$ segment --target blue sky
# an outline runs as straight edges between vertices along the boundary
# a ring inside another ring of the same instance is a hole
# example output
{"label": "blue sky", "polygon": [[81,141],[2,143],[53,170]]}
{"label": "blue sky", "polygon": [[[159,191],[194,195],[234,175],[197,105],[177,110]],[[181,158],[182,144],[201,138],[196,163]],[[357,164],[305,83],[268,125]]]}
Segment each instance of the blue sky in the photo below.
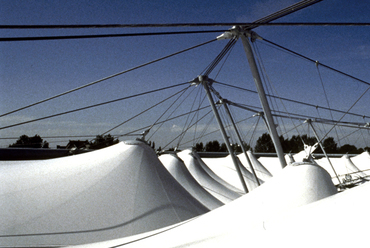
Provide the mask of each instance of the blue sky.
{"label": "blue sky", "polygon": [[[0,42],[0,114],[4,113],[164,56],[215,38],[219,33],[201,34],[69,40]],[[0,2],[0,25],[55,24],[113,24],[172,23],[240,22],[250,22],[297,2],[289,0],[273,1],[93,1],[30,1],[6,0]],[[200,74],[225,46],[228,41],[218,41],[192,51],[114,78],[49,102],[0,118],[0,127],[147,91],[189,81]],[[266,71],[266,76],[279,96],[323,106],[327,106],[346,111],[368,87],[323,68],[317,69],[315,65],[274,48],[263,42],[257,42],[257,48]],[[275,27],[256,27],[256,32],[261,36],[313,59],[366,81],[370,81],[370,36],[369,27],[302,27]],[[44,137],[62,135],[97,135],[126,120],[181,89],[181,87],[147,96],[125,101],[17,127],[0,130],[0,137],[18,137],[24,133],[31,136],[38,134]],[[278,20],[280,22],[369,22],[370,6],[367,1],[355,2],[340,0],[326,0]],[[211,76],[221,82],[254,90],[254,85],[242,46],[239,40],[218,75],[218,67]],[[210,28],[168,28],[56,30],[0,30],[2,37],[146,32],[200,30]],[[113,131],[112,134],[120,134],[154,123],[169,106],[163,105]],[[176,131],[181,130],[186,119],[164,125],[152,136],[157,145],[163,146],[176,136]],[[259,106],[259,101],[255,95],[215,85],[222,96],[236,102]],[[331,118],[329,112],[291,104],[281,105],[278,101],[279,109],[321,117]],[[369,132],[355,132],[354,137],[341,140],[342,144],[351,142],[358,146],[368,146]],[[369,106],[370,100],[368,92],[350,112],[370,116]],[[191,107],[199,89],[194,89],[193,96],[178,109],[179,113]],[[250,128],[254,128],[255,119],[240,126],[248,141],[254,139],[246,134]],[[282,131],[292,129],[293,121],[278,122]],[[234,110],[236,119],[248,118],[253,114]],[[52,146],[63,143],[66,139],[47,139]],[[345,120],[369,123],[369,119],[351,117]],[[4,147],[16,140],[0,140],[0,147]],[[318,129],[323,133],[329,128],[319,125]],[[205,139],[222,139],[216,134]],[[344,137],[350,131],[338,130]],[[265,127],[261,125],[256,129],[263,133]],[[212,124],[208,130],[216,130],[216,125]],[[334,119],[339,119],[341,115],[333,113]],[[299,131],[307,133],[309,128],[305,127]],[[202,129],[199,124],[197,132]]]}

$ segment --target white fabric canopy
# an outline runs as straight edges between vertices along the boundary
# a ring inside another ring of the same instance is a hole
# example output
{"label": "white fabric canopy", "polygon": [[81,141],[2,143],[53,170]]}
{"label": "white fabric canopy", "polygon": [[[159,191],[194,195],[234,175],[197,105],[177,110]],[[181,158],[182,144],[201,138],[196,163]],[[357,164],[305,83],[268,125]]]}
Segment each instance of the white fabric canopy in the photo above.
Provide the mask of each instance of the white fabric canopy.
{"label": "white fabric canopy", "polygon": [[227,188],[235,192],[237,192],[241,194],[242,194],[246,193],[242,190],[240,190],[228,182],[224,180],[220,177],[211,169],[208,166],[199,155],[197,152],[193,151],[192,154],[199,164],[206,172],[207,174],[211,176],[214,180],[223,185]]}
{"label": "white fabric canopy", "polygon": [[47,160],[23,161],[0,161],[0,246],[17,246],[66,245],[92,242],[128,236],[156,229],[195,217],[209,210],[192,197],[168,172],[159,161],[153,149],[140,141],[132,141],[118,144],[107,148],[79,155]]}
{"label": "white fabric canopy", "polygon": [[192,176],[196,179],[198,183],[215,197],[222,202],[225,203],[231,202],[241,196],[241,193],[234,191],[217,181],[212,177],[208,174],[204,168],[206,168],[205,163],[201,164],[200,161],[195,154],[190,150],[185,150],[176,154],[183,160],[185,164]]}
{"label": "white fabric canopy", "polygon": [[[238,188],[240,190],[244,190],[238,174],[236,170],[235,166],[230,155],[219,158],[204,158],[202,159],[208,166],[213,171],[220,177],[227,182]],[[254,176],[248,169],[247,170],[238,158],[239,165],[239,169],[240,168],[245,182],[249,191],[255,189],[258,185]],[[259,179],[260,184],[262,184],[264,180]]]}
{"label": "white fabric canopy", "polygon": [[[353,179],[361,177],[366,177],[367,175],[366,173],[361,171],[353,162],[352,159],[356,157],[351,158],[347,155],[345,155],[340,158],[330,158],[331,163],[334,168],[334,171],[332,168],[327,159],[328,158],[323,158],[316,160],[317,163],[328,171],[332,177],[333,182],[337,185],[339,181],[336,177],[335,173],[337,174],[340,181],[343,182],[345,179],[347,174],[350,174]],[[355,159],[357,163],[362,164],[363,168],[366,168],[366,164],[364,167],[364,164]],[[370,164],[368,164],[367,168],[369,169],[370,168]]]}
{"label": "white fabric canopy", "polygon": [[367,175],[370,175],[370,156],[369,152],[366,151],[362,153],[351,158],[352,161],[356,166],[358,168],[362,171]]}
{"label": "white fabric canopy", "polygon": [[310,153],[313,148],[311,147],[313,146],[305,146],[306,149],[303,150],[298,153],[297,153],[293,155],[293,159],[297,162],[301,162],[305,159],[307,159],[307,157],[312,153]]}
{"label": "white fabric canopy", "polygon": [[192,196],[209,209],[212,210],[219,207],[224,204],[216,198],[203,188],[194,178],[190,173],[186,167],[183,161],[175,154],[164,154],[159,156],[159,159],[166,168],[170,173]]}
{"label": "white fabric canopy", "polygon": [[[265,157],[267,156],[262,156],[258,158],[258,160],[270,173],[270,174],[274,176],[276,174],[281,172],[282,168],[279,158],[276,156],[272,156]],[[287,164],[291,164],[293,162],[288,154],[287,153],[284,157]],[[303,162],[301,161],[296,161],[299,162]],[[294,160],[293,156],[292,157]]]}
{"label": "white fabric canopy", "polygon": [[352,175],[363,177],[364,177],[368,176],[363,172],[353,163],[351,158],[347,155],[345,155],[341,158],[344,164],[348,171],[347,173],[352,173]]}
{"label": "white fabric canopy", "polygon": [[[272,175],[265,167],[262,163],[260,163],[251,151],[247,151],[247,154],[252,164],[258,177],[264,181],[265,181],[269,180],[272,176]],[[248,163],[244,155],[245,154],[239,154],[238,156],[241,162],[245,165],[249,164]]]}
{"label": "white fabric canopy", "polygon": [[[338,218],[351,206],[353,201],[363,203],[363,193],[369,193],[370,189],[369,185],[365,188],[352,189],[340,194],[336,194],[336,190],[327,172],[317,165],[303,164],[293,166],[288,166],[279,174],[275,176],[253,191],[226,205],[199,217],[164,230],[143,235],[88,245],[83,247],[109,247],[122,245],[129,248],[138,247],[159,247],[163,248],[176,247],[198,247],[202,248],[215,247],[321,247],[325,245],[331,248],[333,244],[339,244],[343,242],[340,238],[347,238],[349,233],[351,238],[356,238],[347,243],[351,243],[359,239],[363,240],[368,238],[357,234],[365,234],[358,225],[350,225],[345,231],[342,223],[354,224],[362,222],[360,217],[356,220],[349,218]],[[360,206],[363,215],[367,209]],[[369,207],[370,203],[364,204]],[[345,232],[343,236],[339,234]]]}
{"label": "white fabric canopy", "polygon": [[[326,156],[319,159],[313,159],[313,162],[318,164],[328,171],[332,178],[334,184],[338,184],[339,182],[343,182],[346,174],[351,174],[352,178],[363,177],[369,175],[370,163],[370,156],[368,152],[362,152],[364,153],[351,157],[351,158],[347,155],[345,155],[340,158],[330,158],[330,164]],[[294,159],[297,161],[301,161],[307,157],[307,151],[302,151],[294,155]],[[337,173],[338,179],[336,176]]]}

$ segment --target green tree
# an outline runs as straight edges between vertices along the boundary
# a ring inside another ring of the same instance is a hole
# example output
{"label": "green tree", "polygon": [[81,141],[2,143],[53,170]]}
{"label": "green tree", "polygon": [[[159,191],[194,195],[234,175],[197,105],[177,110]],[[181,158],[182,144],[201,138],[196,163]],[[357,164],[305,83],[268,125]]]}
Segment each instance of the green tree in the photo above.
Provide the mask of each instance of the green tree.
{"label": "green tree", "polygon": [[254,150],[256,152],[264,152],[271,153],[275,152],[275,148],[273,144],[272,140],[269,134],[267,133],[265,133],[257,139],[256,144]]}
{"label": "green tree", "polygon": [[115,138],[109,134],[107,135],[97,135],[95,139],[90,143],[90,148],[93,149],[99,149],[110,146],[114,144],[116,144],[120,141],[116,138]]}
{"label": "green tree", "polygon": [[251,150],[252,150],[252,147],[248,144],[244,142],[242,142],[243,146],[246,151]]}
{"label": "green tree", "polygon": [[347,144],[346,144],[342,146],[338,149],[338,153],[343,154],[349,153],[350,154],[359,154],[364,151],[362,150],[364,149],[357,149],[357,147],[353,145]]}
{"label": "green tree", "polygon": [[297,153],[303,150],[304,148],[304,144],[312,146],[313,145],[317,142],[315,137],[310,137],[305,134],[301,136],[299,135],[294,135],[289,139],[283,140],[282,143],[283,147],[283,151],[286,153],[290,152],[295,153]]}
{"label": "green tree", "polygon": [[304,145],[300,136],[301,135],[294,135],[289,139],[288,144],[286,150],[286,152],[297,153],[303,150],[304,149]]}
{"label": "green tree", "polygon": [[335,142],[333,137],[329,137],[325,139],[324,140],[322,144],[324,149],[326,153],[337,153],[338,151],[337,143]]}
{"label": "green tree", "polygon": [[302,135],[301,137],[304,142],[304,144],[311,146],[312,146],[317,143],[317,139],[315,137],[311,137],[306,134]]}
{"label": "green tree", "polygon": [[192,148],[196,151],[199,152],[203,152],[205,149],[203,143],[204,142],[199,142],[201,143],[196,143],[194,147]]}
{"label": "green tree", "polygon": [[220,150],[220,143],[216,140],[212,141],[210,141],[206,143],[205,147],[205,151],[208,152],[219,152]]}
{"label": "green tree", "polygon": [[251,149],[250,145],[244,142],[242,142],[242,146],[237,143],[232,144],[231,146],[234,152],[240,153],[243,152],[242,147],[243,146],[246,151],[250,150]]}
{"label": "green tree", "polygon": [[222,143],[220,147],[220,152],[228,152],[227,147],[225,143]]}
{"label": "green tree", "polygon": [[[286,139],[282,136],[279,137],[284,153],[298,153],[304,149],[304,144],[312,146],[317,143],[317,139],[315,137],[306,134],[302,135],[294,135],[290,138]],[[347,144],[339,148],[333,137],[328,137],[322,142],[324,148],[327,153],[347,153],[358,154],[366,150],[370,151],[370,148],[368,147],[357,149],[355,146]],[[268,133],[263,133],[257,140],[254,150],[256,152],[262,152],[273,153],[275,152],[275,148],[271,138]],[[220,144],[217,140],[213,140],[206,143],[205,147],[202,142],[198,143],[193,147],[196,151],[219,152],[227,152],[227,148],[225,143]],[[236,143],[231,145],[235,152],[241,152],[242,150],[239,144]],[[243,145],[246,150],[250,150],[251,146],[243,142]],[[323,153],[319,145],[315,152],[316,153]]]}
{"label": "green tree", "polygon": [[20,138],[16,141],[17,142],[8,146],[10,147],[15,147],[34,148],[49,148],[49,144],[47,141],[43,141],[43,140],[40,136],[36,134],[35,136],[31,137],[24,135],[20,136]]}
{"label": "green tree", "polygon": [[231,147],[234,152],[242,152],[241,146],[237,143],[233,144],[231,144]]}

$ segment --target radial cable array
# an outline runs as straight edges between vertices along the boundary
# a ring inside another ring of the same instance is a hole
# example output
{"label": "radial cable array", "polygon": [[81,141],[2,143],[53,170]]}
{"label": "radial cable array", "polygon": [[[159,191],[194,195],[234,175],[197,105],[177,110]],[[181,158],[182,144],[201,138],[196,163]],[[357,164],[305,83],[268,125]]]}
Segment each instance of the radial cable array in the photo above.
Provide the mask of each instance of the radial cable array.
{"label": "radial cable array", "polygon": [[15,110],[6,113],[1,115],[0,116],[1,117],[29,108],[34,106],[51,100],[68,94],[82,89],[102,82],[115,77],[123,74],[143,67],[157,62],[168,58],[182,53],[196,48],[210,43],[215,41],[218,39],[212,39],[212,40],[202,43],[180,51],[160,58],[143,64],[124,71],[114,74],[109,76],[90,83],[84,85],[71,90],[65,92],[54,96],[34,103]]}

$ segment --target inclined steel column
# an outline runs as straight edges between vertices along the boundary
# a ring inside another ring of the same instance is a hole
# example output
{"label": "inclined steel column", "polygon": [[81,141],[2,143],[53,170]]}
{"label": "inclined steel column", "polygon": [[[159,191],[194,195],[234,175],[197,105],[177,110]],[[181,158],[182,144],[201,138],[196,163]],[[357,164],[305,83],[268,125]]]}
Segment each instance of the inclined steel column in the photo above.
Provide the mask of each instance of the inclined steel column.
{"label": "inclined steel column", "polygon": [[336,172],[333,165],[332,164],[325,150],[324,149],[324,148],[320,139],[315,129],[312,124],[312,120],[310,119],[308,119],[304,122],[308,123],[311,128],[312,129],[315,136],[322,150],[330,165],[333,170],[334,173],[339,183],[339,185],[341,185],[341,181],[340,181],[339,177]]}
{"label": "inclined steel column", "polygon": [[222,122],[214,102],[214,100],[209,89],[208,81],[208,77],[206,76],[200,76],[198,77],[200,84],[201,82],[205,90],[212,109],[219,126],[222,135],[227,148],[229,153],[231,157],[237,172],[242,185],[246,193],[248,193],[249,192],[240,168],[239,165],[238,160],[231,146],[230,145],[229,140]]}
{"label": "inclined steel column", "polygon": [[269,132],[271,136],[280,163],[282,168],[286,167],[286,163],[283,150],[281,144],[276,128],[267,99],[264,88],[263,89],[262,81],[258,69],[249,40],[246,33],[241,31],[240,35],[243,45],[244,49],[246,53],[249,64],[253,77],[259,96],[261,103],[266,119],[268,126]]}
{"label": "inclined steel column", "polygon": [[260,185],[260,183],[253,166],[251,162],[243,145],[243,142],[238,130],[235,123],[233,118],[230,112],[228,105],[228,101],[223,99],[222,100],[220,99],[221,102],[224,106],[226,113],[228,116],[232,124],[237,136],[239,143],[240,141],[241,148],[251,169],[254,176],[258,185],[259,187]]}

